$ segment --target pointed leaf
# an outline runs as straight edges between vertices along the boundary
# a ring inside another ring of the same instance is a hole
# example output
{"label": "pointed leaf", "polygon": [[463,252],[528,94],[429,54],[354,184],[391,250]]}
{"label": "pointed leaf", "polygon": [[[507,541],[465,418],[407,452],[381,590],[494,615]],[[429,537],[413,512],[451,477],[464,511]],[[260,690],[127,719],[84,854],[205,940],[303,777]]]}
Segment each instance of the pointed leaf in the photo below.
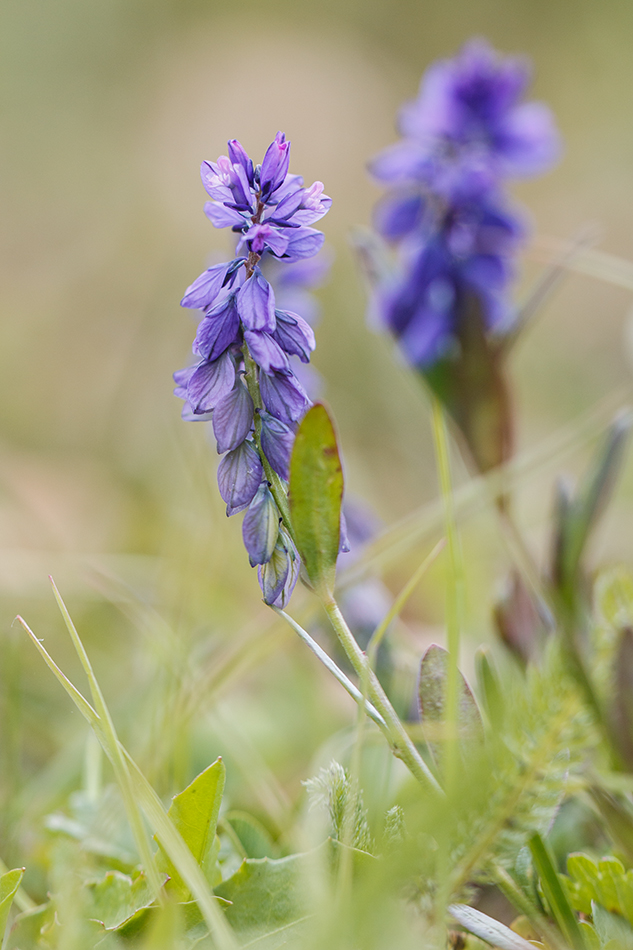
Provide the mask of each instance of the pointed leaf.
{"label": "pointed leaf", "polygon": [[[222,759],[218,758],[214,763],[197,776],[189,786],[173,798],[168,815],[207,877],[213,868],[208,866],[213,850],[219,813],[225,781],[226,770]],[[177,871],[163,852],[161,866],[170,876],[172,884],[181,896],[186,897],[190,893]]]}
{"label": "pointed leaf", "polygon": [[12,903],[15,895],[20,885],[24,872],[25,868],[20,868],[11,870],[0,876],[0,935],[4,934],[6,927]]}
{"label": "pointed leaf", "polygon": [[[432,644],[426,652],[421,662],[418,693],[420,710],[422,721],[441,724],[445,722],[446,686],[448,671],[448,652],[438,645]],[[475,699],[463,675],[459,672],[459,712],[458,727],[463,740],[483,739],[483,727],[479,710]]]}
{"label": "pointed leaf", "polygon": [[586,950],[584,938],[576,917],[558,877],[553,861],[540,835],[536,833],[529,839],[529,847],[535,867],[540,879],[543,890],[551,912],[567,941],[574,950]]}
{"label": "pointed leaf", "polygon": [[116,930],[128,923],[141,911],[151,906],[154,902],[154,896],[145,875],[141,873],[134,879],[118,871],[114,870],[107,872],[102,880],[88,884],[91,897],[90,918],[102,924],[106,931]]}
{"label": "pointed leaf", "polygon": [[290,465],[290,508],[297,546],[309,578],[317,592],[331,596],[334,585],[336,560],[339,552],[341,506],[343,493],[343,476],[334,427],[326,409],[322,404],[316,403],[306,414],[298,429]]}
{"label": "pointed leaf", "polygon": [[267,830],[260,822],[248,813],[236,810],[226,813],[223,818],[223,823],[229,823],[233,831],[237,837],[247,857],[257,859],[266,857],[275,858],[278,852],[274,842]]}

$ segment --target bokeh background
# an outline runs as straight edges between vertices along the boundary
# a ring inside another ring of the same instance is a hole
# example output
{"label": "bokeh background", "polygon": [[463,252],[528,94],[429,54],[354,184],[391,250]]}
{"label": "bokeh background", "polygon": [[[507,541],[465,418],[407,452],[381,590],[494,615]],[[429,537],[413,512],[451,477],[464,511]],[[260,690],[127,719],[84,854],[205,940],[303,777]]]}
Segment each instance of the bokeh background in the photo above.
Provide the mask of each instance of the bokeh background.
{"label": "bokeh background", "polygon": [[[1,199],[3,223],[0,294],[0,661],[2,716],[0,787],[4,860],[20,862],[40,815],[79,782],[86,729],[11,619],[21,612],[70,674],[79,676],[46,580],[53,573],[84,635],[123,737],[163,794],[170,794],[219,753],[226,755],[234,804],[254,808],[273,826],[288,802],[300,802],[302,777],[331,752],[328,737],[351,720],[351,708],[289,631],[268,615],[242,546],[239,519],[227,520],[214,482],[217,457],[203,426],[182,424],[170,374],[187,363],[194,326],[178,300],[212,253],[227,251],[226,237],[205,219],[198,164],[223,152],[227,138],[238,137],[253,156],[260,156],[279,128],[293,141],[291,170],[324,182],[335,203],[322,225],[336,256],[330,281],[320,294],[323,311],[315,360],[340,429],[349,492],[371,505],[386,526],[433,502],[437,492],[427,398],[386,339],[366,329],[364,288],[348,238],[353,226],[367,223],[379,191],[364,171],[367,159],[394,139],[395,114],[433,58],[453,54],[472,34],[486,37],[503,52],[526,53],[534,63],[533,95],[553,107],[565,144],[563,159],[549,175],[516,188],[534,233],[522,259],[516,297],[526,294],[556,244],[591,229],[600,236],[599,250],[633,262],[633,9],[627,0],[278,0],[223,3],[213,0],[4,0],[0,13],[3,130]],[[624,264],[604,267],[617,281],[575,272],[547,303],[517,350],[513,366],[522,453],[550,439],[542,463],[518,484],[519,515],[536,556],[543,559],[555,472],[579,472],[610,412],[629,399],[631,387],[631,278]],[[465,667],[476,644],[492,639],[489,608],[509,560],[486,505],[462,524],[467,580]],[[444,564],[440,558],[408,605],[395,636],[404,667],[412,670],[425,644],[443,637]],[[633,468],[629,465],[594,549],[595,562],[633,561]],[[384,567],[386,587],[397,592],[437,537],[431,534]],[[300,590],[295,613],[314,625],[311,598]],[[573,450],[559,459],[556,447],[574,431]],[[455,480],[464,483],[466,472],[455,457]]]}

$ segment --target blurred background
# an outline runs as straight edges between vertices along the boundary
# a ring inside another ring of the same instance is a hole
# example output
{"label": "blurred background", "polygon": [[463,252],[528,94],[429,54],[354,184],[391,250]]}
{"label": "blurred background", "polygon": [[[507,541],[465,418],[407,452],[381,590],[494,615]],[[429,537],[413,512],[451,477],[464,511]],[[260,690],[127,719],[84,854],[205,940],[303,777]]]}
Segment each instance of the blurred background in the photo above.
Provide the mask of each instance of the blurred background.
{"label": "blurred background", "polygon": [[[534,63],[533,96],[552,106],[564,138],[565,154],[554,172],[515,189],[532,225],[532,241],[525,247],[516,297],[525,295],[557,245],[590,227],[600,234],[599,250],[633,262],[633,10],[627,0],[388,0],[274,0],[228,4],[207,0],[4,0],[0,14],[3,128],[1,197],[3,222],[0,294],[0,645],[3,764],[0,781],[4,859],[22,862],[31,823],[79,781],[86,729],[12,620],[21,612],[71,676],[79,675],[46,579],[53,574],[85,639],[124,738],[162,794],[171,794],[220,753],[226,756],[233,804],[253,808],[274,824],[274,810],[296,800],[328,737],[351,720],[351,706],[263,604],[241,543],[239,518],[227,522],[215,482],[217,456],[203,425],[182,424],[170,374],[187,363],[195,325],[178,300],[212,254],[228,252],[227,238],[205,219],[198,164],[225,151],[226,139],[236,136],[257,159],[280,128],[292,141],[291,171],[322,181],[334,204],[322,226],[336,255],[330,281],[319,294],[323,312],[314,360],[339,425],[349,493],[369,504],[386,526],[433,502],[437,491],[427,398],[386,339],[366,329],[364,290],[348,237],[355,224],[367,224],[379,190],[364,171],[367,159],[395,139],[395,114],[433,58],[454,54],[471,35],[483,35],[504,53],[526,53]],[[518,347],[513,365],[521,451],[531,453],[547,438],[547,449],[518,485],[519,515],[536,556],[542,559],[555,473],[580,471],[610,413],[630,399],[632,365],[631,278],[623,264],[612,281],[574,272],[546,305]],[[491,512],[484,506],[462,524],[467,577],[466,666],[473,647],[492,638],[489,607],[509,563]],[[411,599],[394,637],[411,672],[426,643],[443,638],[444,564],[441,557]],[[630,462],[594,550],[597,564],[633,560],[633,466]],[[396,593],[440,535],[437,531],[385,564],[383,581]],[[316,623],[309,594],[298,590],[292,610],[307,623]],[[456,456],[455,482],[467,478]],[[571,452],[557,452],[571,433]]]}

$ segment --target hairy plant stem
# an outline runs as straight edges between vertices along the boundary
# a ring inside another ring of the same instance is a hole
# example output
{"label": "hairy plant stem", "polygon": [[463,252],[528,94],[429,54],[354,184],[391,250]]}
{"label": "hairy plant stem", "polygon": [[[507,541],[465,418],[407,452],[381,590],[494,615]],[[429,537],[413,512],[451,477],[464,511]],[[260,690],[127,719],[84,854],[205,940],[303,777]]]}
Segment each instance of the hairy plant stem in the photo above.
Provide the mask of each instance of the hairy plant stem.
{"label": "hairy plant stem", "polygon": [[321,598],[331,624],[348,658],[361,682],[366,682],[368,697],[385,721],[388,732],[388,738],[394,755],[402,761],[424,788],[432,791],[436,794],[443,795],[443,790],[416,748],[386,695],[376,675],[370,667],[366,655],[359,646],[347,624],[334,598],[330,595]]}

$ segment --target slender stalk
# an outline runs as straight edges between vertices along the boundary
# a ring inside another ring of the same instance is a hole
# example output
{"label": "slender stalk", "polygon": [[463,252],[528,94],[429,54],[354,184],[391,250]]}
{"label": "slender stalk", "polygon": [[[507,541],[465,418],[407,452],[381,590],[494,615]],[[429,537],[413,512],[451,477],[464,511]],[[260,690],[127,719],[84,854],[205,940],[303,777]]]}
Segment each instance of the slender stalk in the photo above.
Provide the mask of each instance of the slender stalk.
{"label": "slender stalk", "polygon": [[379,727],[384,732],[388,735],[388,727],[384,719],[376,709],[363,695],[354,684],[312,637],[289,615],[279,608],[273,606],[272,609],[287,622],[323,664],[329,670],[348,693],[359,705],[363,705],[367,714]]}
{"label": "slender stalk", "polygon": [[448,659],[446,694],[446,717],[447,734],[445,756],[445,786],[449,796],[455,787],[459,763],[458,717],[459,711],[459,658],[463,597],[463,569],[453,501],[447,430],[442,407],[437,397],[432,396],[432,419],[439,480],[443,502],[448,555],[450,568],[447,587],[446,616]]}
{"label": "slender stalk", "polygon": [[540,936],[544,938],[552,950],[566,950],[566,945],[559,933],[518,886],[510,875],[501,865],[493,864],[489,870],[492,878],[500,890],[513,906],[527,918]]}
{"label": "slender stalk", "polygon": [[362,682],[363,677],[367,677],[367,690],[369,698],[385,721],[390,745],[394,754],[401,759],[421,785],[437,794],[444,795],[441,787],[420,755],[392,706],[377,677],[369,666],[366,655],[360,648],[348,626],[335,600],[330,597],[322,601],[331,624],[352,666]]}

